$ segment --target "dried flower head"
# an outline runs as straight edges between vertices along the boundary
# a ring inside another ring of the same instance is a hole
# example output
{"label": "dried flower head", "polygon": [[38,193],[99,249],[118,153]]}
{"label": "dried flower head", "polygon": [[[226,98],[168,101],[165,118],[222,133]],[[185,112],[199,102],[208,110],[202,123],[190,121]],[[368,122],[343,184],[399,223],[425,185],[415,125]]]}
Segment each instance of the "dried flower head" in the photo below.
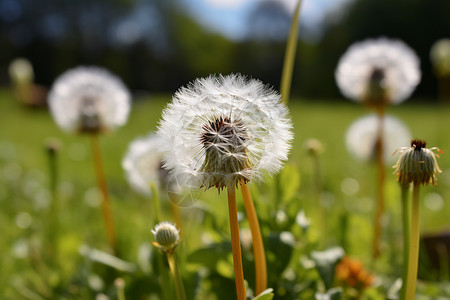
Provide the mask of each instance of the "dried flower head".
{"label": "dried flower head", "polygon": [[126,173],[129,184],[138,192],[149,197],[151,193],[150,183],[154,183],[156,187],[160,187],[163,185],[168,183],[168,174],[166,170],[162,168],[162,162],[163,154],[162,150],[164,145],[163,139],[156,134],[152,133],[145,137],[136,139],[130,143],[126,154],[122,162],[122,165]]}
{"label": "dried flower head", "polygon": [[415,184],[424,184],[426,185],[430,183],[436,186],[436,173],[441,173],[436,158],[437,154],[432,151],[436,150],[442,153],[438,148],[434,147],[430,149],[426,148],[426,142],[422,140],[414,139],[411,142],[411,147],[403,147],[398,150],[400,155],[398,160],[394,167],[396,169],[394,173],[398,176],[398,180],[402,185],[407,186],[412,182]]}
{"label": "dried flower head", "polygon": [[287,157],[293,135],[287,108],[281,103],[279,94],[259,81],[235,74],[226,76],[212,76],[196,80],[187,87],[180,88],[174,96],[173,100],[163,112],[163,117],[157,133],[164,139],[167,150],[165,157],[165,165],[177,179],[181,183],[204,188],[216,187],[220,190],[229,186],[235,186],[239,183],[261,178],[264,172],[273,173],[278,171]]}
{"label": "dried flower head", "polygon": [[441,39],[435,42],[432,47],[430,53],[430,58],[432,62],[437,75],[440,76],[450,76],[450,39],[446,38],[447,39]]}
{"label": "dried flower head", "polygon": [[179,231],[174,224],[169,222],[165,221],[157,224],[152,231],[154,235],[155,240],[152,244],[164,251],[169,252],[173,251],[179,242],[180,237],[179,236]]}
{"label": "dried flower head", "polygon": [[343,283],[348,286],[361,290],[368,287],[372,285],[374,280],[374,276],[369,273],[363,266],[361,262],[348,256],[344,256],[340,262],[336,267],[336,276],[337,280]]}
{"label": "dried flower head", "polygon": [[51,90],[49,97],[49,103],[52,115],[58,125],[65,130],[70,132],[91,133],[96,133],[113,130],[117,127],[125,124],[127,120],[130,109],[130,95],[128,90],[119,78],[104,69],[96,67],[79,67],[67,71],[57,78]]}
{"label": "dried flower head", "polygon": [[358,102],[364,102],[370,104],[390,103],[397,104],[409,97],[419,82],[421,76],[418,57],[408,46],[401,41],[383,38],[377,39],[370,39],[353,44],[340,59],[335,74],[336,81],[342,93],[347,97]]}
{"label": "dried flower head", "polygon": [[[365,161],[374,160],[376,156],[376,144],[378,135],[379,117],[375,114],[362,117],[351,124],[346,133],[346,147],[350,154],[357,158]],[[383,125],[382,133],[384,160],[389,162],[394,162],[393,152],[400,147],[411,140],[411,133],[405,124],[398,119],[392,116],[384,116],[382,121]]]}

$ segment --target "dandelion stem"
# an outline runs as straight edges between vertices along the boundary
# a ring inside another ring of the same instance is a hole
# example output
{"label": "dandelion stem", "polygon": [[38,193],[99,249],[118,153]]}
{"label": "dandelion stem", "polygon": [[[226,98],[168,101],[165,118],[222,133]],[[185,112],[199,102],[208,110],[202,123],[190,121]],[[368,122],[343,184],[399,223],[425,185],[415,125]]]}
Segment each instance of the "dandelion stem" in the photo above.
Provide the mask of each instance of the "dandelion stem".
{"label": "dandelion stem", "polygon": [[230,226],[232,249],[233,259],[235,278],[237,297],[238,300],[245,300],[245,290],[243,272],[239,231],[239,228],[237,212],[236,197],[235,187],[231,185],[228,189],[228,200],[229,214]]}
{"label": "dandelion stem", "polygon": [[58,181],[59,178],[58,173],[58,158],[57,160],[58,151],[57,146],[55,141],[49,141],[47,145],[46,145],[48,157],[49,169],[50,184],[51,200],[49,221],[47,231],[50,254],[56,264],[58,260],[58,255],[57,246],[59,235],[59,201],[57,193]]}
{"label": "dandelion stem", "polygon": [[372,258],[375,259],[380,255],[380,240],[382,229],[382,225],[381,223],[384,210],[384,195],[385,173],[385,169],[383,145],[383,129],[384,125],[383,118],[383,110],[381,107],[378,111],[378,124],[376,146],[376,158],[378,175],[377,190],[377,201],[374,228],[373,245]]}
{"label": "dandelion stem", "polygon": [[406,295],[405,299],[414,299],[415,297],[416,284],[418,265],[419,248],[420,224],[419,213],[420,183],[414,183],[413,187],[412,196],[412,203],[411,224],[409,254],[409,260],[408,264],[409,266],[407,279],[406,286]]}
{"label": "dandelion stem", "polygon": [[154,225],[158,224],[160,221],[160,202],[159,193],[157,188],[154,182],[152,182],[151,181],[150,186],[152,193],[153,201],[153,205],[154,215],[153,213],[154,221]]}
{"label": "dandelion stem", "polygon": [[105,224],[108,242],[112,250],[115,251],[116,249],[116,237],[113,219],[112,217],[111,208],[108,190],[105,176],[102,163],[102,160],[98,137],[96,134],[91,134],[91,142],[93,157],[95,168],[98,186],[102,193],[103,198],[101,203],[104,222]]}
{"label": "dandelion stem", "polygon": [[409,263],[408,254],[409,256],[410,234],[410,204],[408,199],[408,195],[409,185],[407,186],[402,186],[401,190],[402,212],[403,234],[403,258],[402,281],[402,287],[400,293],[400,300],[406,300],[405,296],[406,288],[406,284],[409,266],[408,263]]}
{"label": "dandelion stem", "polygon": [[172,216],[177,227],[180,231],[180,236],[183,237],[183,233],[182,220],[180,213],[180,209],[179,206],[174,203],[175,202],[170,201],[170,208]]}
{"label": "dandelion stem", "polygon": [[260,228],[256,212],[249,189],[247,184],[243,183],[241,185],[241,191],[243,198],[244,204],[250,227],[252,235],[253,251],[254,252],[255,264],[256,283],[255,294],[258,295],[262,292],[267,289],[267,270],[265,252]]}
{"label": "dandelion stem", "polygon": [[177,297],[178,300],[185,300],[187,299],[185,293],[184,287],[180,272],[179,271],[174,254],[175,253],[173,253],[169,251],[165,253],[167,254],[166,255],[171,273],[175,284],[175,288]]}
{"label": "dandelion stem", "polygon": [[301,0],[298,0],[294,13],[290,28],[289,37],[287,43],[282,73],[281,82],[281,93],[282,99],[286,104],[289,102],[290,92],[292,80],[292,76],[295,60],[297,45],[298,34],[300,13]]}

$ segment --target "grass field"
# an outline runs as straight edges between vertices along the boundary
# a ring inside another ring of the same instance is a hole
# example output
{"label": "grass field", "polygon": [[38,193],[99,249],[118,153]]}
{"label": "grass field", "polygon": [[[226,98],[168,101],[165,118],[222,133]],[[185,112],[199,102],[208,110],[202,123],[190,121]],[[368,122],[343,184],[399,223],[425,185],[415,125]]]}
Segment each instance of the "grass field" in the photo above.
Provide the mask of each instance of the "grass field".
{"label": "grass field", "polygon": [[[128,187],[121,163],[129,143],[134,139],[156,129],[162,108],[170,99],[171,95],[153,95],[135,100],[127,125],[113,133],[101,137],[101,146],[120,244],[120,258],[139,265],[139,272],[130,273],[117,271],[110,273],[108,268],[91,263],[78,252],[81,245],[104,249],[105,242],[88,137],[65,134],[54,123],[47,109],[26,108],[17,103],[9,90],[1,89],[0,94],[0,224],[3,231],[0,237],[1,266],[0,279],[0,291],[4,291],[5,299],[90,299],[99,292],[114,296],[111,281],[121,275],[131,286],[127,288],[127,295],[146,294],[156,281],[148,278],[152,271],[145,272],[145,251],[151,252],[151,201],[136,194]],[[297,242],[293,247],[303,249],[307,243],[319,250],[338,245],[343,246],[348,254],[357,257],[381,277],[383,281],[369,299],[383,299],[383,294],[400,274],[401,249],[400,192],[389,164],[386,169],[386,193],[387,209],[383,239],[383,253],[378,263],[370,267],[373,210],[375,197],[376,171],[373,164],[357,161],[346,152],[344,140],[346,130],[353,121],[370,112],[364,107],[342,99],[324,101],[296,99],[289,105],[294,124],[295,138],[287,169],[279,176],[292,194],[285,197],[275,206],[269,202],[281,195],[273,195],[274,180],[253,185],[252,190],[261,202],[256,204],[262,219],[263,232],[270,233],[290,228],[277,218],[294,219],[299,209],[305,209],[307,216],[311,218],[312,227],[307,239],[303,239],[298,228],[291,230]],[[414,137],[427,140],[430,146],[436,146],[444,151],[438,161],[443,173],[438,175],[438,187],[425,187],[422,192],[421,225],[422,233],[435,233],[450,230],[450,204],[446,201],[450,195],[450,117],[450,108],[437,106],[426,101],[416,101],[389,108],[388,113],[397,117],[407,124]],[[223,193],[218,200],[215,192],[207,192],[198,204],[181,210],[186,223],[183,250],[190,254],[203,246],[205,239],[217,242],[227,240],[228,232],[226,205]],[[49,208],[52,197],[49,190],[48,161],[44,145],[49,136],[57,138],[62,146],[58,157],[60,181],[58,188],[58,225],[52,228],[49,222]],[[322,175],[321,198],[325,215],[325,232],[317,217],[317,196],[314,185],[314,163],[305,150],[304,143],[309,137],[322,141],[325,150],[320,157],[320,171]],[[57,265],[50,265],[40,253],[47,234],[54,231],[59,233]],[[298,278],[313,282],[317,275],[299,274],[308,267],[300,266],[301,254],[290,255],[289,270],[294,270]],[[430,295],[450,295],[450,291],[437,283],[419,286],[420,293]],[[181,255],[187,274],[198,274],[196,256]],[[230,264],[218,266],[220,276],[228,278]],[[278,275],[274,270],[269,285],[280,290],[281,283],[276,280]],[[290,299],[280,292],[275,299]],[[185,280],[190,283],[196,279],[185,275]],[[209,265],[212,258],[205,258],[205,265]],[[350,183],[351,193],[344,187]],[[300,299],[309,299],[306,292]],[[188,288],[188,293],[194,294],[193,288]],[[104,285],[97,286],[95,279]],[[212,280],[209,289],[215,286]]]}

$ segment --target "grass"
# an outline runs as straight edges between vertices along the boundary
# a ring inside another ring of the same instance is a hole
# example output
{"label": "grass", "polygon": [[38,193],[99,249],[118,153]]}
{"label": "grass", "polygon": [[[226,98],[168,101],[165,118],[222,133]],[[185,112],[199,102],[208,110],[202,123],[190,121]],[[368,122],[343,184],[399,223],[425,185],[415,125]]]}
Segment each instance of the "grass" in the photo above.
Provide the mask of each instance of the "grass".
{"label": "grass", "polygon": [[[4,229],[0,239],[1,264],[0,290],[5,290],[5,297],[15,298],[19,293],[25,299],[40,299],[29,294],[50,295],[49,286],[61,290],[58,295],[71,295],[70,288],[80,290],[72,295],[81,295],[78,299],[93,296],[80,288],[82,281],[94,291],[92,280],[85,274],[108,274],[91,265],[77,251],[82,243],[102,250],[106,243],[95,189],[96,185],[88,137],[65,134],[54,123],[47,109],[32,109],[19,106],[8,89],[0,89],[0,196],[0,226]],[[275,207],[286,211],[288,216],[295,216],[298,209],[303,207],[314,218],[314,180],[313,160],[306,154],[304,143],[307,138],[316,138],[324,144],[325,150],[321,157],[324,207],[329,231],[325,235],[314,224],[309,237],[320,250],[337,244],[344,245],[347,252],[369,264],[376,171],[373,165],[353,159],[345,149],[344,138],[346,130],[353,121],[369,112],[363,107],[351,102],[339,99],[324,101],[293,99],[289,104],[294,123],[295,139],[288,166],[299,170],[300,185],[291,198],[299,204],[287,202]],[[120,257],[127,261],[139,263],[139,248],[141,254],[145,252],[152,238],[150,232],[152,209],[150,201],[139,196],[130,190],[120,163],[129,143],[134,139],[156,129],[162,108],[170,99],[170,95],[154,95],[134,101],[128,125],[100,139],[121,251]],[[406,123],[415,137],[427,140],[430,146],[437,146],[445,152],[438,161],[443,172],[438,178],[439,186],[425,187],[422,192],[425,200],[421,204],[421,232],[439,232],[449,228],[450,203],[439,199],[449,199],[450,175],[447,171],[450,167],[450,135],[447,130],[450,126],[450,108],[437,106],[424,101],[416,101],[389,108],[388,112]],[[59,158],[61,181],[59,188],[61,205],[60,220],[61,239],[58,247],[62,260],[58,263],[62,274],[73,274],[65,277],[59,275],[41,259],[23,251],[42,248],[41,239],[44,234],[50,199],[47,158],[44,149],[45,140],[53,136],[61,141],[62,147]],[[228,227],[225,194],[207,201],[209,193],[196,206],[183,209],[183,217],[188,219],[183,248],[190,253],[201,246],[205,238],[218,242],[226,239]],[[372,269],[393,278],[400,275],[398,267],[401,262],[401,241],[400,190],[391,169],[387,168],[387,208],[386,229],[383,236],[385,253]],[[270,220],[276,212],[270,209],[264,188],[274,187],[274,181],[253,186],[258,213],[262,215],[263,234],[271,232],[273,226],[285,227]],[[152,281],[144,271],[136,275],[123,274],[136,293]],[[359,188],[353,193],[345,193],[342,186],[344,180],[351,183],[358,182]],[[227,277],[230,271],[229,266],[217,266],[221,276]],[[188,263],[181,271],[195,273],[195,269]],[[420,291],[432,294],[433,287],[419,287]],[[36,277],[36,273],[51,274],[45,279]],[[238,198],[238,211],[243,211],[242,199]],[[110,281],[110,274],[101,278],[106,283]],[[251,267],[244,263],[244,271],[250,272]],[[287,170],[282,176],[294,178]],[[291,262],[291,268],[300,268],[297,263]],[[271,254],[269,249],[269,274]],[[204,223],[197,222],[200,217]]]}

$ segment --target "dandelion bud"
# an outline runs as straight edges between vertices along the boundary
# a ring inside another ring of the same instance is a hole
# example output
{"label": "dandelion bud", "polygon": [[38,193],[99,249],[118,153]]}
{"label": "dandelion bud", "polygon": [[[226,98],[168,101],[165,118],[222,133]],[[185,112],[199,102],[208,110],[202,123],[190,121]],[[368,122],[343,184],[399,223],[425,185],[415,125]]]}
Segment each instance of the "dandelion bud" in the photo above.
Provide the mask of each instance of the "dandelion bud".
{"label": "dandelion bud", "polygon": [[175,226],[175,225],[169,222],[165,221],[156,225],[152,232],[154,234],[155,240],[154,245],[159,248],[166,252],[172,252],[177,245],[179,241],[179,230]]}
{"label": "dandelion bud", "polygon": [[433,150],[441,151],[436,147],[429,149],[426,148],[426,142],[418,139],[413,139],[411,142],[411,147],[404,147],[399,149],[400,155],[398,160],[394,167],[396,169],[395,173],[398,177],[398,181],[405,186],[412,182],[415,184],[430,184],[436,185],[436,173],[441,171],[437,163],[436,158],[438,155],[433,152]]}

